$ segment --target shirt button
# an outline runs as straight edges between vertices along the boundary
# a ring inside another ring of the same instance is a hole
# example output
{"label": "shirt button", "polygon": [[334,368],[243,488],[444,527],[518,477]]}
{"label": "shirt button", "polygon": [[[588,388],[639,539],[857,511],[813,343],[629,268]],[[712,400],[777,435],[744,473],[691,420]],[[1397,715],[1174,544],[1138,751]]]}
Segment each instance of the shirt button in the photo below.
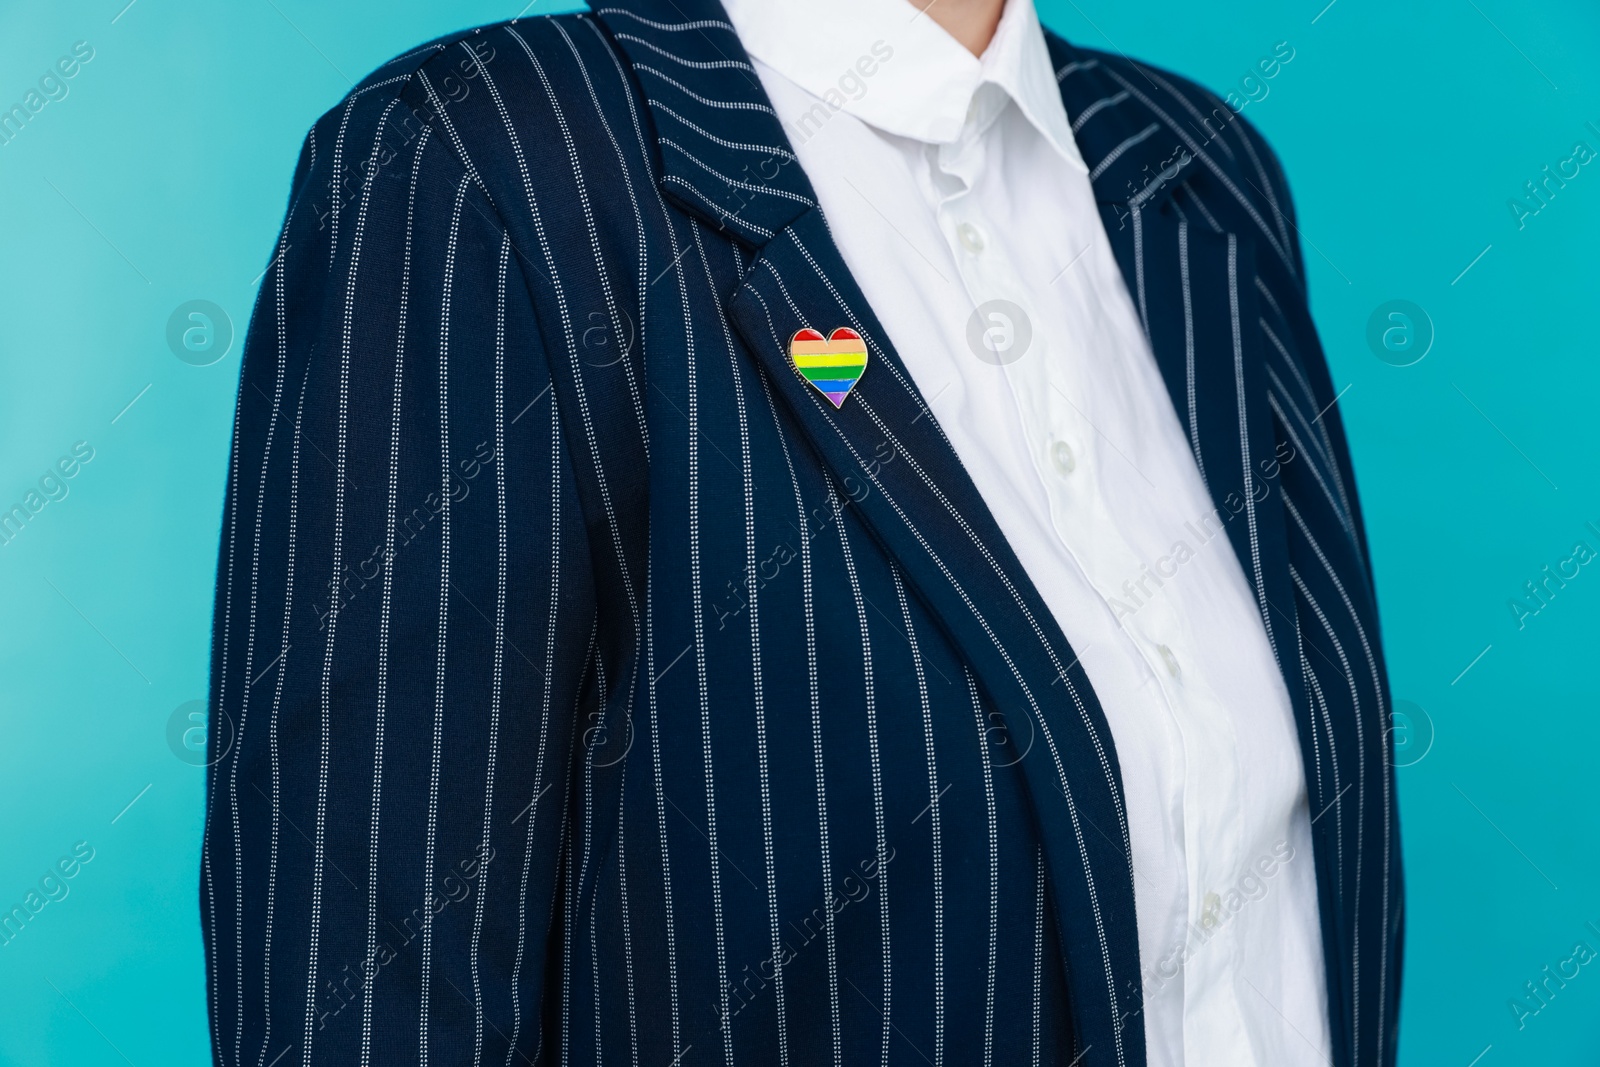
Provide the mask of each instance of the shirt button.
{"label": "shirt button", "polygon": [[1052,463],[1058,473],[1064,477],[1071,474],[1074,470],[1076,465],[1075,455],[1069,444],[1064,441],[1058,441],[1053,444],[1050,454]]}
{"label": "shirt button", "polygon": [[985,243],[979,230],[970,223],[963,222],[957,228],[957,235],[962,245],[971,253],[978,254],[984,249]]}
{"label": "shirt button", "polygon": [[1158,651],[1169,673],[1175,680],[1181,676],[1181,669],[1176,656],[1166,644],[1158,645]]}
{"label": "shirt button", "polygon": [[1220,920],[1221,898],[1214,892],[1208,892],[1204,899],[1201,920],[1202,926],[1207,929],[1214,928]]}

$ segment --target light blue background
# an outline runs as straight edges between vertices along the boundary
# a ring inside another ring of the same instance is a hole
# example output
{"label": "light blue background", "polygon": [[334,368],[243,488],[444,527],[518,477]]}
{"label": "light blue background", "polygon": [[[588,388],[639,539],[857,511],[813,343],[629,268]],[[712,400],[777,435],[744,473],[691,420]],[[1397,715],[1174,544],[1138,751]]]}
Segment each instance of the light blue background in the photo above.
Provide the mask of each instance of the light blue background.
{"label": "light blue background", "polygon": [[[1431,752],[1399,773],[1409,902],[1401,1063],[1455,1066],[1592,1062],[1600,1046],[1600,962],[1589,964],[1519,1031],[1508,1001],[1583,941],[1600,951],[1599,817],[1595,800],[1600,567],[1588,566],[1520,631],[1507,602],[1581,540],[1600,551],[1600,476],[1595,411],[1600,166],[1588,165],[1520,230],[1506,202],[1581,140],[1600,151],[1600,13],[1592,2],[1491,0],[1190,3],[1041,0],[1045,21],[1082,44],[1127,50],[1227,92],[1282,40],[1296,53],[1245,112],[1276,144],[1296,193],[1316,312],[1349,431],[1373,549],[1394,694],[1423,708],[1436,733]],[[0,510],[20,501],[48,466],[83,439],[95,456],[0,554],[0,911],[11,909],[78,840],[96,855],[0,954],[0,1065],[208,1064],[197,896],[203,772],[173,756],[164,731],[175,707],[205,695],[212,583],[241,337],[218,364],[195,368],[173,357],[163,336],[169,313],[191,298],[219,303],[242,333],[282,212],[302,133],[368,69],[437,33],[518,14],[515,5],[483,3],[138,0],[67,4],[12,0],[0,14],[0,106],[10,106],[78,39],[92,43],[96,56],[0,155]],[[1426,308],[1438,336],[1424,361],[1401,369],[1378,360],[1365,342],[1368,314],[1396,297]]]}

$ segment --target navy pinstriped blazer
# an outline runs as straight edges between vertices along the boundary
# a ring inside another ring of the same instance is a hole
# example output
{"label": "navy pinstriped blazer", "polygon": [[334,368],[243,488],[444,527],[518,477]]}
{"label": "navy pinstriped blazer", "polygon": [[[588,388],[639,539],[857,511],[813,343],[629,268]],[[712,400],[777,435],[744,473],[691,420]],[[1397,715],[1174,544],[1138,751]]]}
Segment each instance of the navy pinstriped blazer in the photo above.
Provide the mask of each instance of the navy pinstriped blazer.
{"label": "navy pinstriped blazer", "polygon": [[[314,126],[296,168],[291,206],[249,330],[223,525],[213,652],[213,743],[201,887],[214,1056],[219,1064],[1054,1064],[1138,1067],[1145,1062],[1132,875],[1116,751],[1090,681],[1004,539],[835,248],[808,183],[717,0],[622,0],[612,9],[502,24],[437,41],[381,67]],[[1283,174],[1261,138],[1203,89],[1154,69],[1049,38],[1059,83],[1092,177],[1114,248],[1223,524],[1253,589],[1294,706],[1311,805],[1334,1054],[1339,1066],[1394,1062],[1403,904],[1385,677],[1368,555],[1339,413],[1307,306],[1304,266]],[[841,411],[824,402],[788,365],[785,343],[797,329],[842,326],[868,338],[872,365]]]}

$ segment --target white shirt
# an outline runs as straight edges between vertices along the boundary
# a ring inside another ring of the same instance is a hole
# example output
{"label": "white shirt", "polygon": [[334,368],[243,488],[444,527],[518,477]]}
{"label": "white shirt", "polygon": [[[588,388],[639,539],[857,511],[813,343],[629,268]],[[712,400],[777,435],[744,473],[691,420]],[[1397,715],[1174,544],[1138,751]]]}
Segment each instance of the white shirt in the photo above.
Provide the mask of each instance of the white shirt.
{"label": "white shirt", "polygon": [[724,0],[815,191],[841,253],[1015,552],[1083,664],[1110,724],[1125,786],[1144,994],[1143,1024],[1151,1067],[1321,1064],[1331,1053],[1306,785],[1290,703],[1247,581],[1212,505],[1115,260],[1062,102],[1032,0],[1011,0],[981,61],[904,0]]}

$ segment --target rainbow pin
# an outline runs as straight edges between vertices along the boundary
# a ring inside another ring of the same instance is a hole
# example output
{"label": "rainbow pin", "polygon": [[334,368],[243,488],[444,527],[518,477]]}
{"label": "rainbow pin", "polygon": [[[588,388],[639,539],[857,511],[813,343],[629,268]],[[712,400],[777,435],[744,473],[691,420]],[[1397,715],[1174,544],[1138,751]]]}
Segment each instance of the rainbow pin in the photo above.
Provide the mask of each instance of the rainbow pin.
{"label": "rainbow pin", "polygon": [[795,333],[790,343],[790,355],[798,373],[840,409],[848,395],[865,371],[868,357],[866,342],[856,331],[840,327],[826,337],[817,330],[806,328]]}

